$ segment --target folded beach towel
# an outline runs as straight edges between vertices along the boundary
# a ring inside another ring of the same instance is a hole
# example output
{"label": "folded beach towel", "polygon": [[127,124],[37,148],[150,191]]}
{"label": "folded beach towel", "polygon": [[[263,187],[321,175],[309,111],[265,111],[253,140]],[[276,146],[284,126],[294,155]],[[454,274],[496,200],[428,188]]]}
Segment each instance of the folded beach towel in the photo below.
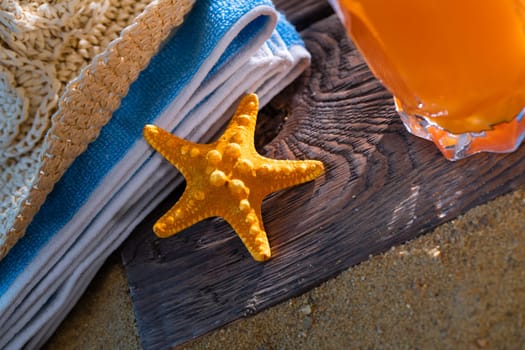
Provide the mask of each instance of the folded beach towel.
{"label": "folded beach towel", "polygon": [[[156,124],[180,136],[195,141],[208,141],[230,118],[241,96],[247,92],[257,92],[262,106],[301,73],[309,62],[309,56],[293,27],[279,14],[269,0],[197,0],[194,5],[192,1],[169,3],[178,14],[171,22],[171,27],[181,23],[187,8],[193,7],[182,23],[162,46],[127,92],[126,82],[134,79],[126,74],[126,65],[133,65],[139,71],[141,63],[149,59],[142,46],[151,46],[155,52],[155,44],[145,39],[138,40],[137,25],[132,23],[122,34],[125,39],[135,43],[137,52],[118,46],[118,38],[99,56],[83,69],[79,79],[71,81],[63,92],[58,85],[53,96],[58,102],[58,113],[71,107],[72,113],[83,116],[70,125],[71,120],[54,118],[51,126],[57,133],[48,132],[46,138],[51,146],[39,152],[41,159],[63,157],[59,164],[67,169],[27,228],[26,233],[0,262],[0,348],[36,347],[45,342],[77,300],[108,255],[123,242],[134,228],[181,180],[172,167],[150,148],[142,138],[142,127],[148,123]],[[106,120],[99,120],[83,112],[91,103],[99,107],[101,113],[116,107],[124,94],[120,107]],[[125,82],[85,91],[91,84],[81,85],[82,81],[92,82],[110,75],[113,82],[122,76]],[[140,15],[136,21],[143,24],[142,30],[153,30],[165,22],[148,18],[141,20]],[[113,58],[114,53],[121,64],[101,76],[99,71]],[[53,169],[45,166],[36,176],[37,190],[44,185],[42,181]],[[20,225],[13,232],[22,230],[29,216],[20,219],[20,215],[8,227]],[[33,194],[30,189],[22,207],[32,206]],[[162,7],[160,0],[141,9],[143,16],[152,7]],[[91,95],[87,106],[75,102],[85,94]],[[92,141],[88,146],[74,146]],[[36,179],[26,179],[28,185]]]}

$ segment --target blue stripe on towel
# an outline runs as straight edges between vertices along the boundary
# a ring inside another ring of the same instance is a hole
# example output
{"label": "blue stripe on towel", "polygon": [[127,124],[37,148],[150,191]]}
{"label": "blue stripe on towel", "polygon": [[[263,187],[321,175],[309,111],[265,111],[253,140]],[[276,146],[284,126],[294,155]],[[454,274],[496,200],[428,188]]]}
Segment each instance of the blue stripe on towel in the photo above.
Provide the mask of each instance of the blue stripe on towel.
{"label": "blue stripe on towel", "polygon": [[[44,246],[63,226],[67,224],[96,188],[105,176],[142,134],[143,125],[155,119],[169,103],[180,93],[212,51],[216,44],[240,18],[255,7],[262,5],[273,6],[271,1],[259,0],[240,1],[198,0],[182,26],[153,59],[148,67],[131,87],[129,94],[123,101],[119,110],[115,112],[111,120],[102,130],[100,135],[72,165],[57,184],[28,229],[25,236],[17,243],[0,263],[0,296],[6,292],[15,280]],[[261,18],[254,21],[237,38],[212,70],[212,74],[217,70],[259,33],[268,19]],[[301,42],[294,30],[289,24],[280,21],[278,25],[286,42],[296,44]]]}

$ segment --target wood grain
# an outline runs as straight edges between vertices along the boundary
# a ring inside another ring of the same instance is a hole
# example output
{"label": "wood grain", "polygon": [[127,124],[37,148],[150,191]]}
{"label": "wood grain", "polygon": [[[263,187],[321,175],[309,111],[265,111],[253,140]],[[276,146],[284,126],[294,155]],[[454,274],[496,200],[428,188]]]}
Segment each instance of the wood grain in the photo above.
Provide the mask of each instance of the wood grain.
{"label": "wood grain", "polygon": [[147,349],[165,349],[175,346],[234,320],[253,314],[312,288],[349,267],[406,240],[412,239],[478,205],[525,184],[525,147],[510,155],[479,155],[454,163],[446,161],[432,144],[407,134],[393,108],[391,97],[372,75],[346,35],[337,18],[332,16],[313,24],[301,33],[313,58],[311,68],[274,100],[261,114],[267,115],[278,109],[286,120],[277,136],[263,148],[263,154],[276,158],[321,159],[326,165],[326,174],[319,180],[268,196],[263,206],[263,216],[274,256],[270,261],[263,263],[254,262],[230,227],[220,219],[206,220],[169,239],[160,240],[151,233],[152,223],[175,202],[182,189],[172,195],[146,219],[126,243],[122,252],[143,345]]}
{"label": "wood grain", "polygon": [[296,29],[300,31],[314,23],[333,14],[333,11],[329,4],[324,0],[275,0],[274,3],[277,8],[286,15],[286,18],[295,25]]}

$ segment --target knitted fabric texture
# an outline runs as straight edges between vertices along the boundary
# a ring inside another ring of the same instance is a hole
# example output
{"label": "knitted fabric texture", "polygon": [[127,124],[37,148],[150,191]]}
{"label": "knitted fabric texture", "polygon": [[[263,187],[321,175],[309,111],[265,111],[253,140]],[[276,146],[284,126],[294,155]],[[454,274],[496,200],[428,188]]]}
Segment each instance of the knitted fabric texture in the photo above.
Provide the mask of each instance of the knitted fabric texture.
{"label": "knitted fabric texture", "polygon": [[182,23],[195,0],[118,0],[26,1],[0,0],[0,260],[21,236],[53,187],[76,157],[97,137],[102,126],[106,124],[133,82],[173,29]]}

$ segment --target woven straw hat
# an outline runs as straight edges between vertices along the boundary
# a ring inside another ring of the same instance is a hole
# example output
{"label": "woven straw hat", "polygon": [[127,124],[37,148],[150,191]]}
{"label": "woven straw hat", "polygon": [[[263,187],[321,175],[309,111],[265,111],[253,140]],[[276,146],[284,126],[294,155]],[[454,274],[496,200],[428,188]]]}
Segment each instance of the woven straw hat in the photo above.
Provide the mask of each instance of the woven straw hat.
{"label": "woven straw hat", "polygon": [[173,29],[182,23],[185,15],[191,8],[195,0],[47,0],[0,0],[0,260],[21,236],[55,184],[73,161],[98,135],[102,126],[108,122],[132,83]]}

